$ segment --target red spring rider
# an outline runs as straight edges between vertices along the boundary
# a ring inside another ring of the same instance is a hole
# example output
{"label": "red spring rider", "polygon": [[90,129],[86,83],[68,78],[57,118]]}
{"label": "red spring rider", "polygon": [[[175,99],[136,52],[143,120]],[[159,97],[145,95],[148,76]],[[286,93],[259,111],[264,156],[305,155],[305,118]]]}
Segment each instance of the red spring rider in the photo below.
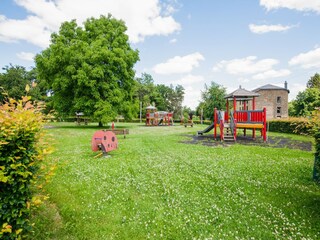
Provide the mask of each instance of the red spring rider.
{"label": "red spring rider", "polygon": [[97,151],[101,150],[103,155],[103,156],[107,156],[107,153],[118,148],[118,142],[115,134],[111,131],[104,130],[100,130],[95,132],[92,138],[91,144],[92,148],[93,151]]}

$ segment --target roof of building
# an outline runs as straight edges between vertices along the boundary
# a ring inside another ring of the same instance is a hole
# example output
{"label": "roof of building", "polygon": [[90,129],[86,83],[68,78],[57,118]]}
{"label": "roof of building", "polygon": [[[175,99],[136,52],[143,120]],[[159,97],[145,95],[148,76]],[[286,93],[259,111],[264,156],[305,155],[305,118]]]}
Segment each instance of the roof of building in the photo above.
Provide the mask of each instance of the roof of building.
{"label": "roof of building", "polygon": [[266,84],[268,85],[265,85],[256,89],[253,90],[253,92],[257,92],[261,90],[285,90],[289,92],[287,93],[290,93],[289,89],[277,86],[270,84]]}
{"label": "roof of building", "polygon": [[155,110],[157,108],[151,105],[149,106],[147,106],[146,109],[149,110]]}
{"label": "roof of building", "polygon": [[231,93],[226,95],[225,98],[250,98],[260,96],[260,94],[258,93],[247,90],[240,87],[238,87],[240,88],[236,90]]}

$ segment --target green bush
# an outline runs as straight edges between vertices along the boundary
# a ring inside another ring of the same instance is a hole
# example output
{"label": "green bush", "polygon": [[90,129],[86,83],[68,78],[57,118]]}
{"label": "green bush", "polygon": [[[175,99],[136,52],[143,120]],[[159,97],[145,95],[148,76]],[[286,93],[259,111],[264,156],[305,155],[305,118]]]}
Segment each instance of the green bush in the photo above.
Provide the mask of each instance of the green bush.
{"label": "green bush", "polygon": [[315,150],[316,148],[315,157],[314,166],[313,175],[313,179],[318,182],[320,182],[320,131],[319,131],[314,135],[315,139]]}
{"label": "green bush", "polygon": [[[212,121],[210,120],[204,120],[203,119],[202,124],[207,125],[213,124],[212,123]],[[199,120],[194,120],[193,123],[196,124],[201,124],[201,121]]]}
{"label": "green bush", "polygon": [[269,131],[274,132],[289,133],[295,133],[301,135],[310,135],[312,130],[312,125],[311,120],[310,120],[306,118],[289,118],[287,119],[282,119],[270,120],[268,121]]}
{"label": "green bush", "polygon": [[317,181],[318,182],[320,182],[320,112],[318,108],[313,114],[312,122],[314,138],[315,138],[315,159],[314,164],[313,179]]}
{"label": "green bush", "polygon": [[7,103],[0,105],[0,193],[0,239],[20,239],[31,231],[31,225],[29,221],[31,207],[40,204],[41,200],[32,194],[32,188],[35,183],[35,178],[39,168],[39,163],[42,159],[46,150],[40,142],[42,134],[42,115],[29,101],[30,97],[24,97],[19,101],[11,100]]}

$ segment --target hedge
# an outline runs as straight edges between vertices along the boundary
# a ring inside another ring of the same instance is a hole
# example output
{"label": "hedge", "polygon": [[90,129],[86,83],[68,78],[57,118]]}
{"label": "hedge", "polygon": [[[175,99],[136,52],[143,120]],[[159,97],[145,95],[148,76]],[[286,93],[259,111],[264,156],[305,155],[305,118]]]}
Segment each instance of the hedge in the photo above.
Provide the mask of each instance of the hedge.
{"label": "hedge", "polygon": [[315,139],[315,148],[316,150],[315,155],[314,166],[313,175],[313,179],[318,182],[320,182],[320,131],[319,131],[314,134]]}
{"label": "hedge", "polygon": [[39,112],[29,101],[30,97],[24,97],[19,101],[11,100],[7,103],[0,105],[0,194],[0,239],[23,239],[31,230],[31,224],[29,220],[31,208],[41,201],[34,196],[32,190],[35,183],[35,178],[39,172],[39,163],[43,158],[46,149],[40,144],[42,128],[42,116]]}
{"label": "hedge", "polygon": [[320,183],[320,109],[316,109],[318,110],[314,111],[312,120],[313,130],[315,141],[315,158],[314,162],[313,179],[319,183]]}
{"label": "hedge", "polygon": [[301,135],[310,135],[312,131],[312,123],[310,119],[302,118],[290,118],[286,119],[281,119],[269,120],[268,123],[268,130],[272,132],[289,133],[293,133]]}

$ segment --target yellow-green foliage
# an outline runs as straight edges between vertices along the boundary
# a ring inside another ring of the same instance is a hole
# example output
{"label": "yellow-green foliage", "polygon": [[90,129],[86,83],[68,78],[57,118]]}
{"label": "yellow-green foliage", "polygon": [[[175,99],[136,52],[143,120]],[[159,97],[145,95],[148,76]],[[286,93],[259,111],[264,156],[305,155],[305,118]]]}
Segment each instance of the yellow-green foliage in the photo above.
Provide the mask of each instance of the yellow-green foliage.
{"label": "yellow-green foliage", "polygon": [[315,111],[314,111],[312,120],[313,124],[313,129],[315,140],[315,151],[316,149],[315,155],[314,170],[313,177],[316,181],[320,182],[320,111],[319,109]]}
{"label": "yellow-green foliage", "polygon": [[301,135],[308,135],[312,134],[312,130],[313,126],[312,120],[305,118],[290,118],[288,119],[283,119],[269,120],[268,123],[269,127],[269,131],[275,132],[279,132],[292,134],[293,133]]}
{"label": "yellow-green foliage", "polygon": [[31,225],[28,219],[30,215],[30,210],[31,206],[35,205],[41,201],[32,195],[32,187],[35,182],[35,177],[39,169],[39,163],[43,158],[43,156],[46,151],[41,145],[42,115],[30,102],[30,97],[24,97],[19,101],[12,100],[0,106],[0,239],[20,239],[31,230]]}

